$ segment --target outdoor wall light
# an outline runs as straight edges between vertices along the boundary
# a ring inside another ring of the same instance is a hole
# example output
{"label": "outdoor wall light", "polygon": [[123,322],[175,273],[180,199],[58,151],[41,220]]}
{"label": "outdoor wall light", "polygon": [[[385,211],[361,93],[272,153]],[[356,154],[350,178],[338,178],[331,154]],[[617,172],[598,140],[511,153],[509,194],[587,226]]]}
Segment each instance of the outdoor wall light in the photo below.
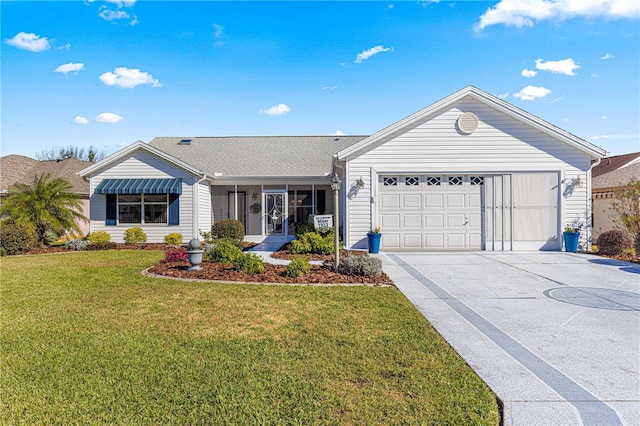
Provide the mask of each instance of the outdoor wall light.
{"label": "outdoor wall light", "polygon": [[365,182],[361,176],[360,178],[356,180],[356,185],[358,189],[364,189],[365,185]]}
{"label": "outdoor wall light", "polygon": [[341,188],[340,187],[342,181],[336,176],[331,179],[331,187],[333,191],[337,191]]}

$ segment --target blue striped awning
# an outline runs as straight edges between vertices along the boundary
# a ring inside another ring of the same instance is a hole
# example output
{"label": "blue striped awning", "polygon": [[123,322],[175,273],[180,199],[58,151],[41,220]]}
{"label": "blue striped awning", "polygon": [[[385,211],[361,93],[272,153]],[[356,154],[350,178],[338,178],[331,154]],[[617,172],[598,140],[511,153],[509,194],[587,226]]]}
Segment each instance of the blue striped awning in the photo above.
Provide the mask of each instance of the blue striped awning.
{"label": "blue striped awning", "polygon": [[95,194],[182,194],[182,179],[166,179],[159,178],[155,179],[103,179],[95,189]]}

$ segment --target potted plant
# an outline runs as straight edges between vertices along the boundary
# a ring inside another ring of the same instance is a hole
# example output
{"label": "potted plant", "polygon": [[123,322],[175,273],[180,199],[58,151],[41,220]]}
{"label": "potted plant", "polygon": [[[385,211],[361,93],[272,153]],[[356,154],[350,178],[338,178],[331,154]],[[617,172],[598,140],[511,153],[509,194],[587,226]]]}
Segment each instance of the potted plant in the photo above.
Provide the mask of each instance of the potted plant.
{"label": "potted plant", "polygon": [[577,252],[578,244],[579,242],[580,232],[579,228],[574,227],[567,225],[564,230],[563,235],[564,243],[566,252],[573,252],[573,253]]}
{"label": "potted plant", "polygon": [[367,234],[368,240],[368,249],[369,253],[375,254],[379,253],[380,243],[381,237],[380,228],[376,227]]}

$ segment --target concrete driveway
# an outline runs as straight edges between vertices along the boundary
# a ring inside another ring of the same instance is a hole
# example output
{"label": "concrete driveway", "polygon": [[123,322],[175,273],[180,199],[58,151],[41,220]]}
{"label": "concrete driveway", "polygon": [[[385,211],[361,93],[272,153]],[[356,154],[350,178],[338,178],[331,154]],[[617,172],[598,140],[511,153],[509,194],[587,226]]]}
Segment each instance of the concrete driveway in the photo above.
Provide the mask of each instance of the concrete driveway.
{"label": "concrete driveway", "polygon": [[498,396],[504,405],[504,425],[640,425],[640,265],[606,259],[590,255],[559,252],[474,252],[458,253],[387,253],[382,255],[385,271],[402,291]]}

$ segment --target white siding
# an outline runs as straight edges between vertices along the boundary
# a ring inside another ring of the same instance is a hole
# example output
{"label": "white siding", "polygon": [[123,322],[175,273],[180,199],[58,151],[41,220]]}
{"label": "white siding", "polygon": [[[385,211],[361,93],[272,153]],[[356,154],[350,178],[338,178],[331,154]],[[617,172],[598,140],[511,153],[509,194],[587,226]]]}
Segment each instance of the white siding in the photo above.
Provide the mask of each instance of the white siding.
{"label": "white siding", "polygon": [[212,205],[211,188],[208,181],[204,181],[198,184],[198,216],[197,223],[198,233],[201,231],[210,231],[212,224]]}
{"label": "white siding", "polygon": [[[346,170],[346,189],[351,188],[361,176],[366,182],[365,187],[345,202],[348,216],[346,246],[356,248],[366,248],[366,233],[373,227],[377,226],[377,206],[369,201],[376,199],[376,179],[379,174],[396,173],[402,174],[413,173],[435,174],[442,173],[483,174],[544,171],[557,171],[564,180],[560,193],[564,192],[565,184],[575,178],[580,177],[582,185],[574,189],[572,194],[564,194],[561,198],[559,223],[561,227],[572,221],[586,225],[589,209],[586,184],[590,165],[590,156],[476,100],[464,98],[447,110],[433,116],[416,126],[368,148],[365,152],[348,159]],[[477,131],[469,135],[459,133],[456,128],[456,121],[462,112],[474,112],[480,120]]]}
{"label": "white siding", "polygon": [[[186,242],[191,238],[194,230],[193,213],[193,187],[198,177],[146,151],[138,150],[129,157],[96,174],[91,176],[90,190],[91,196],[91,231],[105,231],[109,233],[112,241],[122,243],[125,230],[139,225],[127,225],[105,226],[106,212],[106,196],[99,194],[94,194],[95,189],[103,179],[132,178],[182,178],[182,194],[179,199],[180,205],[180,224],[176,226],[160,225],[141,225],[147,236],[147,242],[163,242],[164,236],[173,232],[182,233]],[[209,190],[205,188],[200,191],[205,193]]]}

